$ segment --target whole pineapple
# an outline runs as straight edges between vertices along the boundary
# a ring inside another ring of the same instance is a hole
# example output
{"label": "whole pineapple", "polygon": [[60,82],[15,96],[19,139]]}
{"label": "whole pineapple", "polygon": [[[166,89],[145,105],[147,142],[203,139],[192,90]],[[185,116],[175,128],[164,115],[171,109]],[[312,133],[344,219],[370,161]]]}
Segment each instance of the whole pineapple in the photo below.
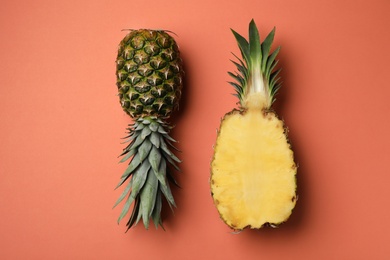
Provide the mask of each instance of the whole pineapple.
{"label": "whole pineapple", "polygon": [[146,229],[148,229],[150,220],[154,222],[155,226],[162,225],[161,213],[163,196],[171,208],[176,206],[170,187],[169,182],[177,184],[172,174],[171,168],[179,170],[177,164],[181,162],[171,151],[172,143],[176,141],[169,136],[170,127],[167,121],[174,110],[178,108],[183,84],[183,68],[178,47],[175,41],[166,31],[141,29],[130,31],[119,44],[116,65],[117,84],[121,106],[125,112],[133,118],[134,123],[129,125],[127,138],[129,143],[122,153],[122,163],[130,158],[130,162],[117,187],[121,186],[127,181],[126,187],[114,207],[126,198],[123,209],[119,217],[118,222],[129,212],[130,206],[134,203],[131,215],[127,224],[127,230],[139,222],[141,218]]}
{"label": "whole pineapple", "polygon": [[264,226],[270,226],[275,227],[288,219],[296,203],[296,175],[297,169],[287,137],[287,131],[283,123],[272,110],[271,106],[275,99],[275,95],[281,85],[278,76],[280,69],[274,70],[278,62],[275,58],[279,52],[280,46],[271,53],[271,46],[274,36],[274,30],[261,42],[257,27],[252,19],[249,26],[249,42],[236,32],[232,30],[242,55],[242,59],[238,58],[238,62],[232,62],[237,66],[238,73],[228,73],[236,80],[230,84],[236,89],[236,95],[239,99],[240,109],[234,109],[223,117],[214,150],[214,155],[211,165],[211,178],[210,182],[212,195],[220,216],[227,225],[236,230],[241,230],[245,228],[260,228]]}

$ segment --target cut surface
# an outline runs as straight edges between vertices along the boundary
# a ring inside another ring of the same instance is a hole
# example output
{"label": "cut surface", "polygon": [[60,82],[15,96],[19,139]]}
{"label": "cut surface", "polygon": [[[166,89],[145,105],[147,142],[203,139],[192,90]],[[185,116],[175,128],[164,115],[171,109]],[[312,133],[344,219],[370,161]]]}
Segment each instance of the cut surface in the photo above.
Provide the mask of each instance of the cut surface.
{"label": "cut surface", "polygon": [[225,116],[222,121],[214,152],[214,156],[211,167],[211,189],[215,203],[222,219],[232,228],[240,230],[246,227],[259,228],[266,224],[276,225],[287,220],[296,202],[296,166],[293,159],[293,153],[286,137],[283,122],[276,117],[273,112],[264,113],[256,109],[242,112],[235,110]]}

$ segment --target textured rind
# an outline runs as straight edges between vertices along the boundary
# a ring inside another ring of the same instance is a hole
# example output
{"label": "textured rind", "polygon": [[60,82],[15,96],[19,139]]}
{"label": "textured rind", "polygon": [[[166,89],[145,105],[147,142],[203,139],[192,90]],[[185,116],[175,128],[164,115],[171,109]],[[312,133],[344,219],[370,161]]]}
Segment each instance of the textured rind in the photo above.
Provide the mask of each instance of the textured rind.
{"label": "textured rind", "polygon": [[[231,221],[226,219],[220,211],[218,206],[220,202],[215,198],[213,190],[213,186],[214,182],[213,177],[214,177],[213,170],[213,163],[215,159],[215,151],[218,145],[217,141],[214,147],[214,152],[213,157],[210,164],[210,185],[211,195],[218,212],[220,219],[228,226],[234,231],[241,231],[247,229],[259,229],[267,227],[277,228],[288,220],[291,216],[292,212],[295,207],[292,209],[290,215],[284,220],[277,223],[269,222],[264,223],[263,225],[258,228],[248,225],[242,228],[238,228],[234,225],[231,224]],[[217,136],[220,134],[222,127],[224,121],[227,117],[237,113],[237,114],[244,115],[247,111],[247,109],[236,109],[236,108],[225,114],[221,120],[219,128],[217,132]],[[288,147],[289,145],[291,152],[292,150],[290,141],[288,137],[288,129],[285,125],[283,120],[279,119],[278,115],[270,108],[266,109],[263,109],[262,113],[266,114],[270,113],[279,120],[283,123],[284,133],[287,141]],[[298,199],[297,186],[297,170],[298,166],[294,161],[295,173],[294,177],[295,187],[295,196],[292,198],[295,203]],[[216,140],[218,141],[218,136]]]}
{"label": "textured rind", "polygon": [[117,84],[121,106],[126,113],[135,118],[150,116],[155,116],[159,118],[168,118],[174,110],[178,108],[183,82],[182,78],[184,73],[183,68],[182,61],[178,47],[174,39],[167,32],[160,30],[153,30],[141,29],[139,30],[133,30],[125,36],[119,45],[116,66]]}

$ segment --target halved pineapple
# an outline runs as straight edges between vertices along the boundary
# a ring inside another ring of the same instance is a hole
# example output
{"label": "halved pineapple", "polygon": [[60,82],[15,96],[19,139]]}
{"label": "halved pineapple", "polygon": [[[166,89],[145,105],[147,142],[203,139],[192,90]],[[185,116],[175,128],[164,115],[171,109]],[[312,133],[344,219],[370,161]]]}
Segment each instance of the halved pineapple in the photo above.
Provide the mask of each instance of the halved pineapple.
{"label": "halved pineapple", "polygon": [[227,225],[236,230],[241,230],[247,227],[254,228],[260,228],[267,225],[274,227],[288,219],[296,202],[296,166],[291,148],[286,135],[287,131],[283,123],[271,109],[275,94],[280,87],[278,75],[280,70],[273,71],[277,63],[275,59],[280,47],[270,54],[271,45],[274,35],[274,29],[261,44],[257,28],[252,19],[249,28],[249,42],[237,33],[233,31],[241,51],[244,62],[239,58],[239,63],[235,62],[239,73],[235,74],[229,73],[238,82],[230,82],[236,89],[236,94],[240,101],[240,109],[236,109],[225,115],[221,122],[220,128],[214,150],[214,155],[211,165],[211,188],[213,199],[221,217]]}

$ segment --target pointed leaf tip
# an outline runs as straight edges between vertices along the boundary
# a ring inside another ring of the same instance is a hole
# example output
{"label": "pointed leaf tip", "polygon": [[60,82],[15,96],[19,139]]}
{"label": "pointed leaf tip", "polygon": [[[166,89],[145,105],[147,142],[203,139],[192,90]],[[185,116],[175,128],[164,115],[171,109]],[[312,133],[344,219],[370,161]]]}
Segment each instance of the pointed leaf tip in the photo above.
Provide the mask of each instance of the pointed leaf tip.
{"label": "pointed leaf tip", "polygon": [[274,28],[267,36],[261,45],[261,50],[263,54],[262,61],[262,71],[265,71],[268,57],[270,53],[272,43],[273,43],[275,32],[275,26]]}
{"label": "pointed leaf tip", "polygon": [[232,29],[231,30],[233,33],[243,57],[247,64],[249,64],[248,63],[250,59],[250,55],[249,42],[242,36]]}
{"label": "pointed leaf tip", "polygon": [[252,20],[249,27],[249,43],[251,60],[253,64],[258,64],[261,62],[262,54],[261,44],[260,40],[260,36],[254,20]]}

